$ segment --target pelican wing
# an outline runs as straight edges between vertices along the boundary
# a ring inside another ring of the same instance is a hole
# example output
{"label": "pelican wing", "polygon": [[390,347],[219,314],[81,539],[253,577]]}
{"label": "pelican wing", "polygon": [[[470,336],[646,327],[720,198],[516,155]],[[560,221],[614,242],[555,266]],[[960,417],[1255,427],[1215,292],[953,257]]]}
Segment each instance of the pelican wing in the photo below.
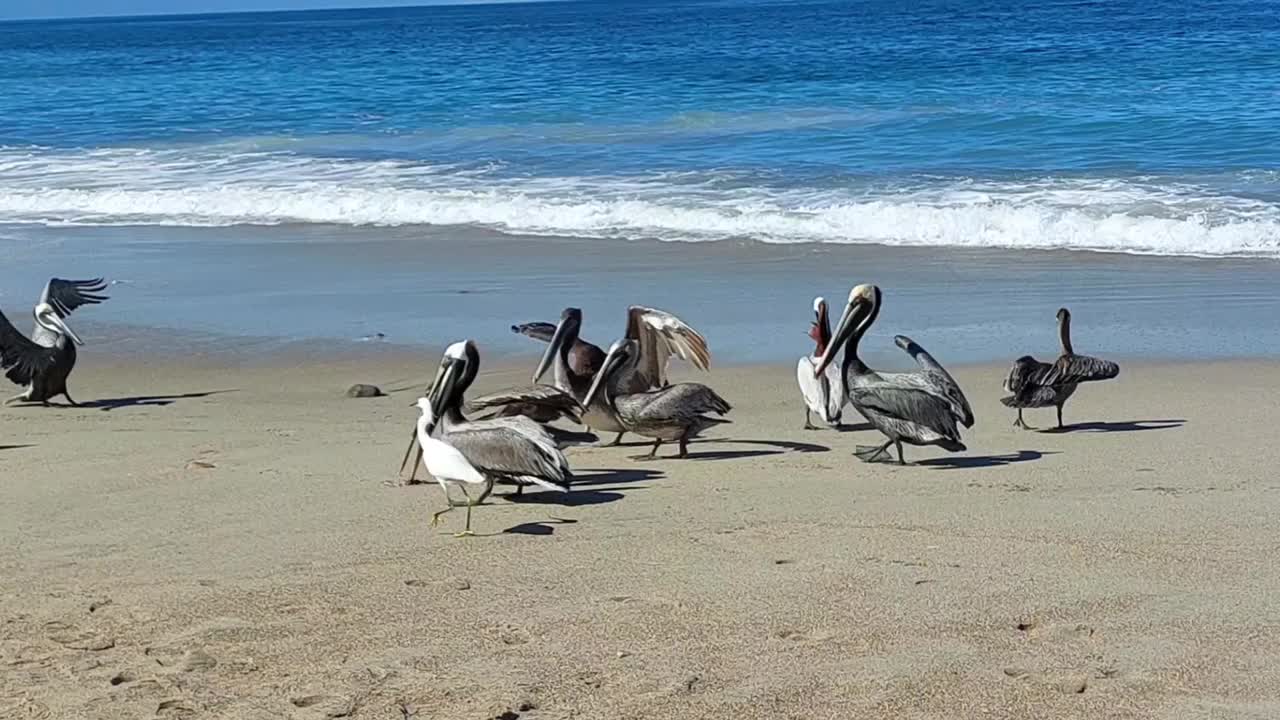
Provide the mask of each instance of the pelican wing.
{"label": "pelican wing", "polygon": [[511,330],[513,333],[520,334],[545,343],[549,343],[553,337],[556,327],[554,324],[542,322],[532,322],[516,325],[512,325]]}
{"label": "pelican wing", "polygon": [[1061,356],[1052,366],[1053,370],[1046,379],[1046,384],[1056,385],[1106,380],[1116,378],[1119,373],[1119,365],[1113,362],[1087,356],[1071,354]]}
{"label": "pelican wing", "polygon": [[66,280],[52,277],[45,287],[40,298],[40,302],[50,304],[61,318],[66,318],[76,309],[87,304],[98,304],[110,298],[100,294],[108,285],[101,277],[90,280]]}
{"label": "pelican wing", "polygon": [[1118,375],[1119,367],[1116,363],[1086,356],[1072,355],[1062,355],[1053,364],[1036,361],[1032,356],[1024,356],[1015,361],[1005,382],[1005,388],[1018,397],[1027,396],[1039,389],[1110,379]]}
{"label": "pelican wing", "polygon": [[895,343],[907,353],[931,379],[940,395],[951,405],[957,417],[966,428],[972,427],[974,423],[974,415],[965,395],[958,384],[945,368],[939,363],[922,347],[906,336],[898,335],[894,339]]}
{"label": "pelican wing", "polygon": [[651,387],[660,387],[666,384],[666,369],[672,355],[676,355],[704,371],[710,368],[710,351],[704,337],[685,322],[668,312],[641,306],[631,306],[628,310],[626,338],[638,341],[640,348],[638,371]]}
{"label": "pelican wing", "polygon": [[7,377],[16,384],[25,386],[30,384],[35,376],[43,372],[55,362],[57,355],[56,348],[43,346],[24,336],[17,330],[2,312],[0,312],[0,369],[4,370]]}
{"label": "pelican wing", "polygon": [[445,434],[443,439],[459,451],[472,465],[485,474],[525,480],[547,488],[567,492],[572,477],[567,461],[551,440],[534,422],[526,421],[530,427],[521,427],[524,423],[514,422],[525,418],[503,418],[505,419],[473,422]]}
{"label": "pelican wing", "polygon": [[509,389],[473,398],[467,401],[466,408],[469,413],[492,410],[499,414],[511,414],[503,411],[510,409],[517,410],[514,414],[523,415],[526,409],[532,409],[540,415],[561,416],[578,424],[584,411],[581,405],[573,396],[553,386],[540,384],[526,387]]}
{"label": "pelican wing", "polygon": [[[959,432],[956,426],[956,418],[948,401],[921,387],[913,387],[891,382],[882,382],[873,384],[856,386],[850,390],[850,397],[855,407],[864,407],[896,419],[924,426],[945,437],[959,440]],[[893,376],[901,379],[904,375]]]}

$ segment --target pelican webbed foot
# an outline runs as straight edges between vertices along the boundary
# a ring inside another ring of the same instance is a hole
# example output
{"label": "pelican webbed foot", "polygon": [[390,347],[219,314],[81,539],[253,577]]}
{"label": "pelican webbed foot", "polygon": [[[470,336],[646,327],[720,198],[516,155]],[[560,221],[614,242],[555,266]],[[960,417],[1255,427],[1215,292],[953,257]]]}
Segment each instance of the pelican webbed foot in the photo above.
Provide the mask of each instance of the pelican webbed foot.
{"label": "pelican webbed foot", "polygon": [[892,439],[879,446],[870,446],[856,445],[854,456],[866,463],[887,462],[895,462],[890,453],[886,452],[893,443]]}
{"label": "pelican webbed foot", "polygon": [[806,407],[803,429],[808,430],[818,430],[818,428],[812,424],[811,419],[811,411]]}
{"label": "pelican webbed foot", "polygon": [[3,405],[7,406],[19,402],[24,401],[26,398],[27,391],[24,390],[23,392],[4,401]]}

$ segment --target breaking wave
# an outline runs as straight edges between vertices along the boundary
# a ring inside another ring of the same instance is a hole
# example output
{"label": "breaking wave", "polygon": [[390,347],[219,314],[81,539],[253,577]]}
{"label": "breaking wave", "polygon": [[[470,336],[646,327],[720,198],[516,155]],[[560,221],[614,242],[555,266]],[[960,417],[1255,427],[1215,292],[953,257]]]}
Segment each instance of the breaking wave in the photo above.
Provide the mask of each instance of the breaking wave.
{"label": "breaking wave", "polygon": [[0,148],[0,223],[63,225],[143,225],[210,226],[303,223],[384,226],[478,226],[518,234],[699,241],[746,239],[768,242],[872,243],[894,245],[1084,250],[1167,255],[1280,257],[1280,205],[1269,200],[1279,184],[1271,172],[1212,178],[1031,178],[996,180],[964,178],[914,178],[892,182],[851,177],[809,179],[798,185],[774,176],[732,172],[541,178],[520,177],[500,166],[465,167],[390,160],[307,157],[285,150],[260,152],[229,144],[202,148],[60,151],[41,148]]}

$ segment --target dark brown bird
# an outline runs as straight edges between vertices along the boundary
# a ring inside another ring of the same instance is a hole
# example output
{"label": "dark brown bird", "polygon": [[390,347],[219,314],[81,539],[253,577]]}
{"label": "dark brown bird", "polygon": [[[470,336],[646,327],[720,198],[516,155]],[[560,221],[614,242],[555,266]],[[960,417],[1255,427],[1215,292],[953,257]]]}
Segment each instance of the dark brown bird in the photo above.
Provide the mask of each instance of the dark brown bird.
{"label": "dark brown bird", "polygon": [[1012,395],[1001,399],[1004,405],[1018,409],[1018,416],[1014,423],[1016,427],[1028,428],[1023,419],[1022,410],[1028,408],[1055,407],[1057,412],[1057,428],[1063,428],[1062,408],[1076,390],[1079,383],[1112,379],[1118,375],[1119,367],[1116,363],[1074,353],[1070,336],[1071,315],[1068,309],[1060,308],[1057,313],[1062,354],[1052,363],[1041,362],[1029,355],[1018,358],[1014,363],[1003,385]]}

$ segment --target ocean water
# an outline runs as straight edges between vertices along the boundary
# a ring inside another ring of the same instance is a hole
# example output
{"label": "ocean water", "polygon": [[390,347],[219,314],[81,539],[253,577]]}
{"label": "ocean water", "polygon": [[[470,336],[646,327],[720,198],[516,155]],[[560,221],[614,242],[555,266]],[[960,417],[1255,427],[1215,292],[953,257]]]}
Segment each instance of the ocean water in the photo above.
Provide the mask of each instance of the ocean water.
{"label": "ocean water", "polygon": [[[900,324],[940,337],[958,358],[981,359],[1009,354],[972,339],[978,307],[1010,342],[1052,342],[1052,313],[1060,303],[1095,308],[1098,345],[1131,355],[1232,355],[1280,353],[1274,302],[1280,245],[1280,3],[1143,0],[924,1],[590,0],[582,2],[0,23],[0,307],[21,306],[49,275],[106,274],[124,280],[111,307],[113,320],[248,335],[352,338],[379,332],[406,342],[438,342],[441,334],[471,333],[505,350],[523,347],[504,328],[575,303],[618,315],[628,301],[670,307],[727,333],[748,317],[771,327],[803,327],[811,295],[842,293],[854,282],[877,281],[899,300]],[[760,344],[737,333],[726,345],[753,360],[792,354],[792,343]],[[1186,332],[1133,332],[1164,324]],[[467,319],[484,307],[485,327]],[[749,311],[753,296],[773,301]]]}

